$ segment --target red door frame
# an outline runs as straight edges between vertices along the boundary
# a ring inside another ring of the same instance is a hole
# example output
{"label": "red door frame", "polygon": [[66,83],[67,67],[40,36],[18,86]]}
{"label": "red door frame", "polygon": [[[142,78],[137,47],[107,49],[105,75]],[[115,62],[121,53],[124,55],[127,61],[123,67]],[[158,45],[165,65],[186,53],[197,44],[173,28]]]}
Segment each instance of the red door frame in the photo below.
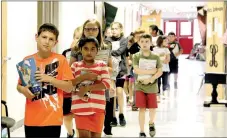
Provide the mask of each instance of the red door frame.
{"label": "red door frame", "polygon": [[[190,20],[186,19],[164,19],[164,34],[166,34],[170,32],[166,32],[166,22],[176,22],[176,38],[179,43],[180,38],[185,38],[192,39],[192,47],[193,49],[193,45],[194,39],[193,41],[194,27],[194,19],[188,19]],[[180,35],[181,28],[180,23],[183,22],[189,22],[187,21],[191,21],[191,35]]]}

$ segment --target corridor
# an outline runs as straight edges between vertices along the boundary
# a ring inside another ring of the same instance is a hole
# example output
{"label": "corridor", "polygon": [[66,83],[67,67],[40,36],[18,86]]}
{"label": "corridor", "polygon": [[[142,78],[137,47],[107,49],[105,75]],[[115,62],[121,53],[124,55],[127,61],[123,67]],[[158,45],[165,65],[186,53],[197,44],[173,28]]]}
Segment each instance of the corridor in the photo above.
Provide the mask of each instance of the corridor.
{"label": "corridor", "polygon": [[[187,55],[182,55],[179,60],[179,80],[178,90],[173,90],[173,82],[169,92],[165,94],[165,99],[162,99],[157,110],[156,120],[156,124],[157,134],[155,137],[215,137],[227,137],[227,108],[223,107],[218,107],[204,108],[203,103],[204,91],[202,86],[200,93],[198,93],[202,78],[201,74],[202,75],[204,71],[204,66],[205,62],[196,61],[190,60],[185,59]],[[126,127],[117,127],[113,128],[113,137],[139,137],[138,112],[136,111],[131,111],[131,108],[127,107],[125,113],[127,123]],[[12,137],[24,137],[23,127],[22,127],[12,133]],[[67,133],[63,125],[62,128],[61,137],[66,137]],[[145,133],[148,134],[148,122],[145,127]],[[149,114],[146,111],[146,118],[148,119]],[[172,76],[171,80],[174,78]]]}

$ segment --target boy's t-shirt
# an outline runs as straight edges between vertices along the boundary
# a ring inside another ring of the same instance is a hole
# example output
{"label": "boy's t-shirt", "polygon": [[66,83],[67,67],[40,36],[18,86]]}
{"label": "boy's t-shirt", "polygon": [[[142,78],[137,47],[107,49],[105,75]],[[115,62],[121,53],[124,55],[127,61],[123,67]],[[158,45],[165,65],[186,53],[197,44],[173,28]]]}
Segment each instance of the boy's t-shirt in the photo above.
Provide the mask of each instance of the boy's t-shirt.
{"label": "boy's t-shirt", "polygon": [[[47,83],[43,82],[42,84],[41,82],[42,88],[42,92],[37,96],[31,100],[27,99],[26,98],[25,113],[25,118],[24,125],[29,126],[57,126],[62,125],[63,121],[63,112],[62,108],[63,104],[63,91],[55,87],[49,83]],[[25,58],[25,59],[33,57],[35,60],[37,68],[42,72],[49,75],[50,76],[54,77],[59,80],[70,80],[74,78],[70,67],[66,59],[63,55],[53,53],[52,52],[50,57],[46,59],[42,59],[38,57],[37,53],[34,54],[26,57]],[[21,80],[19,78],[19,84],[21,84]]]}
{"label": "boy's t-shirt", "polygon": [[[148,57],[143,56],[142,52],[139,52],[133,55],[133,67],[138,66],[139,66],[139,60],[141,59],[145,59],[152,60],[156,61],[156,67],[157,69],[162,68],[162,64],[160,60],[159,56],[156,55],[151,53]],[[157,93],[158,91],[158,84],[156,79],[155,82],[151,84],[145,85],[137,81],[136,82],[136,90],[139,91],[143,91],[145,93]]]}

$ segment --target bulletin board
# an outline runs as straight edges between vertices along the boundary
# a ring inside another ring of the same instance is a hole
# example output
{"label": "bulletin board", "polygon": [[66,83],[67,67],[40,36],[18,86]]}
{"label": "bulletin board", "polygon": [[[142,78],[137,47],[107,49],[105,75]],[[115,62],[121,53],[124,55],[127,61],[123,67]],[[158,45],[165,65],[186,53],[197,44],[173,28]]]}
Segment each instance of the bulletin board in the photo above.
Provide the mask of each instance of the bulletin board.
{"label": "bulletin board", "polygon": [[[225,2],[207,2],[208,6],[207,13],[207,36],[206,55],[206,72],[211,72],[224,73],[225,71],[225,49],[223,43],[219,40],[221,39],[223,35],[225,30],[226,16],[226,7],[224,3]],[[218,90],[218,99],[224,99],[224,86],[222,85],[218,85],[217,92]],[[206,89],[206,96],[211,96],[212,87],[210,84],[206,84],[205,91]],[[210,45],[215,45],[215,52],[213,53],[212,54]],[[214,61],[216,62],[211,62]],[[214,63],[216,64],[211,64]]]}
{"label": "bulletin board", "polygon": [[152,14],[148,15],[142,15],[142,23],[141,28],[145,30],[147,34],[148,32],[149,34],[149,26],[153,24],[158,26],[160,29],[161,21],[161,12],[158,13],[158,14],[154,11]]}

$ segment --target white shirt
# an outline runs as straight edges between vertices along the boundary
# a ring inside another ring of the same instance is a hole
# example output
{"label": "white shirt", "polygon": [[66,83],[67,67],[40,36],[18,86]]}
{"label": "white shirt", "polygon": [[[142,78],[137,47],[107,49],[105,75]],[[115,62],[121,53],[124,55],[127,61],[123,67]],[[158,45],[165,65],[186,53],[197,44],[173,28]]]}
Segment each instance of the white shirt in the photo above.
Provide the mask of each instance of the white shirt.
{"label": "white shirt", "polygon": [[156,43],[159,36],[158,35],[155,37],[152,36],[152,42],[153,46],[157,46],[157,43]]}
{"label": "white shirt", "polygon": [[[168,48],[164,47],[154,47],[153,52],[155,54],[159,56],[160,58],[161,61],[163,61],[165,60],[167,55],[170,55],[170,52]],[[169,64],[165,64],[162,62],[163,68],[162,66],[163,72],[169,72],[170,71]],[[162,56],[160,56],[161,54],[165,54]]]}

